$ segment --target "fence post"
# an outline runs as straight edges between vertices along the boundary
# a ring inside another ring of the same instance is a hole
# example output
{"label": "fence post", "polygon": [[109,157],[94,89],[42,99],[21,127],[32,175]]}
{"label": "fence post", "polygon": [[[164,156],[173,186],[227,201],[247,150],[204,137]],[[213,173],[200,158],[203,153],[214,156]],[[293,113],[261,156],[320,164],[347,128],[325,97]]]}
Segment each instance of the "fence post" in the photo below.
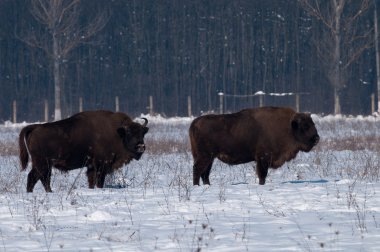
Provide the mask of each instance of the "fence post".
{"label": "fence post", "polygon": [[17,121],[17,104],[16,100],[13,100],[13,123],[16,123]]}
{"label": "fence post", "polygon": [[371,95],[371,114],[374,114],[375,110],[375,95],[373,92]]}
{"label": "fence post", "polygon": [[295,96],[296,104],[296,112],[299,112],[300,110],[299,97],[300,99],[298,92]]}
{"label": "fence post", "polygon": [[149,113],[152,117],[153,115],[153,110],[154,112],[153,105],[153,96],[149,96]]}
{"label": "fence post", "polygon": [[337,88],[335,88],[334,91],[334,113],[335,115],[340,114],[341,114],[340,99],[339,94],[338,96]]}
{"label": "fence post", "polygon": [[262,94],[260,94],[259,97],[259,107],[263,107],[264,101],[263,103],[263,99],[264,95]]}
{"label": "fence post", "polygon": [[117,95],[115,98],[115,111],[118,112],[119,112],[119,98]]}
{"label": "fence post", "polygon": [[218,93],[219,97],[219,114],[223,114],[223,108],[224,110],[223,106],[223,102],[224,98],[223,100],[224,93],[222,92],[220,92]]}
{"label": "fence post", "polygon": [[45,122],[48,122],[49,120],[49,118],[48,113],[49,115],[48,108],[48,101],[46,98],[44,101],[44,118]]}
{"label": "fence post", "polygon": [[82,112],[83,110],[83,98],[81,97],[79,97],[79,112]]}
{"label": "fence post", "polygon": [[192,115],[191,101],[191,97],[189,96],[187,97],[188,111],[188,116],[191,117]]}

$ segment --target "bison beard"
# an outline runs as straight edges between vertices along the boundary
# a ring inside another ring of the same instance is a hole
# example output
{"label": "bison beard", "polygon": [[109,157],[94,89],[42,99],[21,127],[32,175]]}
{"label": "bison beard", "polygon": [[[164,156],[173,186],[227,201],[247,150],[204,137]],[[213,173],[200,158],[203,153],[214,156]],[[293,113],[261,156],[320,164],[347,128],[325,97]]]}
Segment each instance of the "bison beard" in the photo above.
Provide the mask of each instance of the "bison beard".
{"label": "bison beard", "polygon": [[124,113],[105,111],[89,111],[76,114],[69,118],[51,123],[29,125],[23,128],[20,133],[19,138],[20,158],[22,170],[25,170],[28,164],[29,155],[31,156],[32,168],[28,175],[27,184],[27,191],[32,192],[36,183],[40,180],[47,192],[52,192],[50,184],[52,167],[54,167],[62,171],[67,171],[83,167],[87,167],[87,175],[90,188],[98,187],[102,188],[104,185],[105,176],[110,173],[128,163],[133,159],[139,160],[145,150],[144,137],[148,130],[147,123],[147,119],[143,118],[144,124],[135,123]]}
{"label": "bison beard", "polygon": [[193,173],[193,184],[198,186],[201,178],[204,184],[210,184],[209,177],[212,165],[215,158],[217,158],[223,162],[231,165],[235,165],[249,162],[256,161],[256,172],[258,176],[260,185],[264,185],[268,172],[268,168],[277,168],[283,165],[285,162],[295,158],[299,151],[309,152],[319,141],[319,136],[310,115],[303,113],[297,113],[293,110],[289,108],[273,107],[264,107],[262,108],[246,109],[236,113],[217,115],[207,115],[196,118],[191,124],[189,131],[192,155],[194,160]]}

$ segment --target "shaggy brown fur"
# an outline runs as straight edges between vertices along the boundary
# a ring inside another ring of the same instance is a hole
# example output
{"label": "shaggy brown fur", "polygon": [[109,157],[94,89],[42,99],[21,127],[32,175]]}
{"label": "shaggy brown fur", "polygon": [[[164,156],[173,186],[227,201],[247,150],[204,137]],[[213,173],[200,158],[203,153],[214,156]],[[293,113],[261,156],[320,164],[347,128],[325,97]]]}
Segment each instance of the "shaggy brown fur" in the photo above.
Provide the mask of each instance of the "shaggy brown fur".
{"label": "shaggy brown fur", "polygon": [[52,166],[63,171],[67,171],[83,167],[87,167],[87,175],[90,188],[99,187],[103,187],[104,181],[106,175],[128,163],[133,159],[139,160],[145,150],[144,137],[148,130],[146,126],[147,121],[144,117],[145,123],[142,125],[132,121],[126,114],[107,111],[89,111],[76,114],[69,118],[51,123],[29,125],[23,128],[20,133],[19,138],[20,159],[22,170],[26,169],[30,154],[32,163],[32,170],[28,173],[27,188],[27,192],[32,192],[36,183],[40,180],[47,192],[51,192],[50,181]]}
{"label": "shaggy brown fur", "polygon": [[192,154],[194,159],[193,174],[193,184],[198,186],[201,177],[204,184],[210,184],[209,177],[212,165],[215,158],[217,158],[223,162],[232,165],[236,165],[253,161],[257,162],[256,171],[261,185],[265,184],[265,180],[268,172],[268,168],[277,168],[283,165],[285,162],[295,158],[299,151],[303,151],[308,152],[319,142],[319,137],[313,121],[309,114],[301,113],[297,113],[293,110],[289,108],[271,107],[264,107],[262,108],[246,109],[236,113],[219,115],[207,115],[196,118],[191,124],[189,131]]}

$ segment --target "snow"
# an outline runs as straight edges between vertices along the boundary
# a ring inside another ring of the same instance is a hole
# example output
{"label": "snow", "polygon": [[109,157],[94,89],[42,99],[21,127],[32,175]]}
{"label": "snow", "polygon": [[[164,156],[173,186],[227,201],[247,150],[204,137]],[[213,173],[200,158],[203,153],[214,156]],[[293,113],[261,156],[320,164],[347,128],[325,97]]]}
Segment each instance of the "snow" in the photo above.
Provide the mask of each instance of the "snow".
{"label": "snow", "polygon": [[[319,145],[310,153],[300,153],[295,159],[276,170],[271,170],[264,186],[259,186],[252,163],[232,167],[215,160],[210,178],[212,186],[192,186],[192,158],[189,148],[187,128],[194,118],[166,118],[159,116],[140,115],[149,119],[150,130],[146,136],[147,150],[140,161],[134,161],[115,174],[114,183],[121,184],[123,188],[88,189],[84,170],[79,169],[68,173],[53,171],[52,180],[53,193],[45,193],[41,184],[37,184],[33,193],[26,193],[26,181],[28,172],[20,172],[17,154],[0,154],[0,251],[380,251],[380,214],[379,149],[372,143],[366,142],[379,136],[379,121],[376,117],[312,116],[322,139]],[[27,124],[15,125],[9,123],[0,127],[0,146],[16,145],[19,130]],[[173,144],[166,152],[159,152],[151,149],[156,141],[168,141]],[[345,140],[343,148],[332,148],[330,144]],[[364,141],[363,148],[354,148],[360,141]],[[173,143],[178,142],[188,148],[180,148]]]}

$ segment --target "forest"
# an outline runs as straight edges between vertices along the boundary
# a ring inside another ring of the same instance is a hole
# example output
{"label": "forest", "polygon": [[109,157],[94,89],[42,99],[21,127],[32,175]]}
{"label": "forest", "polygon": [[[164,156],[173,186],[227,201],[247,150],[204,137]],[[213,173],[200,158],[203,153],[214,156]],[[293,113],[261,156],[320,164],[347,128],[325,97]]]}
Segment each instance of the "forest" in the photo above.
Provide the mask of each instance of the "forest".
{"label": "forest", "polygon": [[220,112],[220,102],[223,101],[223,112],[234,112],[246,107],[269,106],[289,106],[307,112],[322,114],[368,115],[378,110],[379,62],[378,15],[380,0],[169,0],[0,0],[0,123],[12,119],[16,100],[17,107],[17,121],[44,121],[44,108],[50,121],[67,117],[81,110],[109,109],[114,111],[117,96],[117,109],[133,116],[154,112],[167,117],[192,115],[197,116],[203,113]]}

